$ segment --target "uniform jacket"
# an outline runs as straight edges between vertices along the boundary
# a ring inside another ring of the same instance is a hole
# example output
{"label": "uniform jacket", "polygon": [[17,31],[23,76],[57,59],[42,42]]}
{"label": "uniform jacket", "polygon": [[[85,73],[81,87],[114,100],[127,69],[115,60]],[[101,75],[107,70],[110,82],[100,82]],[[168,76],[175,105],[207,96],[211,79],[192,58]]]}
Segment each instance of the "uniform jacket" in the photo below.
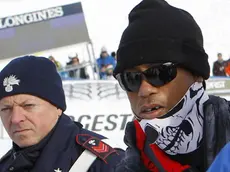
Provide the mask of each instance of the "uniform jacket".
{"label": "uniform jacket", "polygon": [[[104,137],[98,134],[91,132],[87,130],[83,129],[81,124],[73,122],[68,116],[62,114],[58,122],[53,130],[46,141],[41,141],[40,147],[43,149],[39,150],[38,145],[33,146],[25,149],[20,150],[16,152],[13,147],[0,161],[0,171],[3,172],[13,171],[18,172],[52,172],[59,169],[62,172],[67,172],[71,167],[76,160],[81,154],[85,150],[82,146],[78,144],[76,140],[76,136],[80,134],[86,134],[99,139],[103,139]],[[116,151],[112,153],[106,158],[106,164],[104,160],[98,157],[91,166],[88,172],[108,172],[113,171],[116,165],[121,159],[124,153],[121,149],[112,149]],[[30,151],[32,155],[25,153],[27,149],[31,149],[40,151]],[[39,157],[35,158],[36,156],[36,152],[39,153]],[[28,166],[31,166],[32,163],[32,168],[27,169]],[[33,158],[35,159],[33,163]]]}

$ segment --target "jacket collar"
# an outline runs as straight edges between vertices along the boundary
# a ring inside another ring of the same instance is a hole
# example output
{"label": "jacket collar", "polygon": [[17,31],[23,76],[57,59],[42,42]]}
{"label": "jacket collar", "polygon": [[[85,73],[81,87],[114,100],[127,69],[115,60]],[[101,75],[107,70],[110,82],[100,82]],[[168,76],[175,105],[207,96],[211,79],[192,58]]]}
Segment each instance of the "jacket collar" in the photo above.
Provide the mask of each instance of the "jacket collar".
{"label": "jacket collar", "polygon": [[32,171],[30,172],[39,172],[43,171],[44,172],[48,172],[50,171],[52,167],[60,156],[62,152],[66,151],[68,146],[72,143],[74,144],[74,139],[72,141],[72,134],[74,138],[76,136],[72,133],[75,132],[77,133],[80,132],[80,127],[76,126],[76,125],[69,117],[64,114],[62,114],[52,135],[48,143],[44,148]]}

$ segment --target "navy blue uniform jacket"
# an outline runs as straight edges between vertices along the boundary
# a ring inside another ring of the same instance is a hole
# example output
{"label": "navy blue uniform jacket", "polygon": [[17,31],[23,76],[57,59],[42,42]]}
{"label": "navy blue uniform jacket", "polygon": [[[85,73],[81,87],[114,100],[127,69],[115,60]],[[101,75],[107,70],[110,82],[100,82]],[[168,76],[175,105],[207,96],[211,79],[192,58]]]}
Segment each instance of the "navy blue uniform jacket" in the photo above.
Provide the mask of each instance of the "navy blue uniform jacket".
{"label": "navy blue uniform jacket", "polygon": [[[24,167],[21,167],[25,158],[20,151],[14,155],[14,151],[12,148],[0,161],[0,172],[6,172],[10,171],[19,172],[17,171],[23,172],[27,171],[32,172],[53,172],[59,168],[63,172],[68,172],[73,164],[85,149],[80,145],[76,141],[76,136],[81,133],[85,134],[89,134],[102,140],[104,137],[100,135],[81,128],[82,127],[80,123],[73,122],[68,116],[62,114],[57,124],[52,132],[52,134],[47,142],[47,144],[43,147],[39,156],[30,170],[25,170]],[[107,163],[98,157],[91,166],[88,172],[110,172],[114,171],[115,167],[120,161],[124,155],[124,151],[116,148],[116,153],[110,154],[107,159]]]}

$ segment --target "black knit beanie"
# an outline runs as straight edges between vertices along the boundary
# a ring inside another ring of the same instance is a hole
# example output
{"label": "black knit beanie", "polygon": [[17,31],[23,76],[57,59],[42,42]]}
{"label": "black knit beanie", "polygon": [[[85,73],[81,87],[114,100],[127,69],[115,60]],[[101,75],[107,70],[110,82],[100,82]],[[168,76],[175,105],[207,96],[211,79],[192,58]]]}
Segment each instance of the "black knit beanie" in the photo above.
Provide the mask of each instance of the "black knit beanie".
{"label": "black knit beanie", "polygon": [[165,0],[144,0],[132,10],[129,15],[129,24],[122,35],[117,53],[117,64],[114,72],[114,76],[119,73],[127,69],[144,64],[159,63],[172,62],[177,63],[197,76],[201,76],[205,79],[209,79],[210,69],[208,61],[208,57],[203,47],[203,38],[201,30],[191,15],[187,12],[181,9],[176,8],[170,5]]}
{"label": "black knit beanie", "polygon": [[14,59],[5,67],[3,69],[0,73],[0,100],[5,97],[14,95],[19,94],[28,94],[39,97],[49,102],[64,111],[66,110],[66,105],[64,92],[61,79],[59,75],[53,62],[48,59],[44,57],[26,56]]}

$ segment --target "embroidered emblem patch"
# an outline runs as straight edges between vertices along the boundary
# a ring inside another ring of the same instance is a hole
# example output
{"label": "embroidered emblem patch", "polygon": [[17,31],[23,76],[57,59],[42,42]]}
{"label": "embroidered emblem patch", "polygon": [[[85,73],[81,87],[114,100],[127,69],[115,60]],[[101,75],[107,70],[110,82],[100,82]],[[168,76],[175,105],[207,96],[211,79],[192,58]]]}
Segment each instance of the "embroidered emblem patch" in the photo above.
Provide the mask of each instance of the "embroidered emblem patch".
{"label": "embroidered emblem patch", "polygon": [[110,154],[115,153],[117,153],[116,150],[109,145],[103,142],[104,141],[100,139],[87,134],[80,134],[76,136],[76,142],[82,146],[86,149],[93,153],[98,157],[102,159],[106,164],[107,162],[107,160],[106,160]]}
{"label": "embroidered emblem patch", "polygon": [[20,81],[15,75],[10,75],[10,76],[5,78],[3,82],[3,86],[5,86],[5,90],[6,92],[10,92],[13,91],[13,85],[19,85]]}

